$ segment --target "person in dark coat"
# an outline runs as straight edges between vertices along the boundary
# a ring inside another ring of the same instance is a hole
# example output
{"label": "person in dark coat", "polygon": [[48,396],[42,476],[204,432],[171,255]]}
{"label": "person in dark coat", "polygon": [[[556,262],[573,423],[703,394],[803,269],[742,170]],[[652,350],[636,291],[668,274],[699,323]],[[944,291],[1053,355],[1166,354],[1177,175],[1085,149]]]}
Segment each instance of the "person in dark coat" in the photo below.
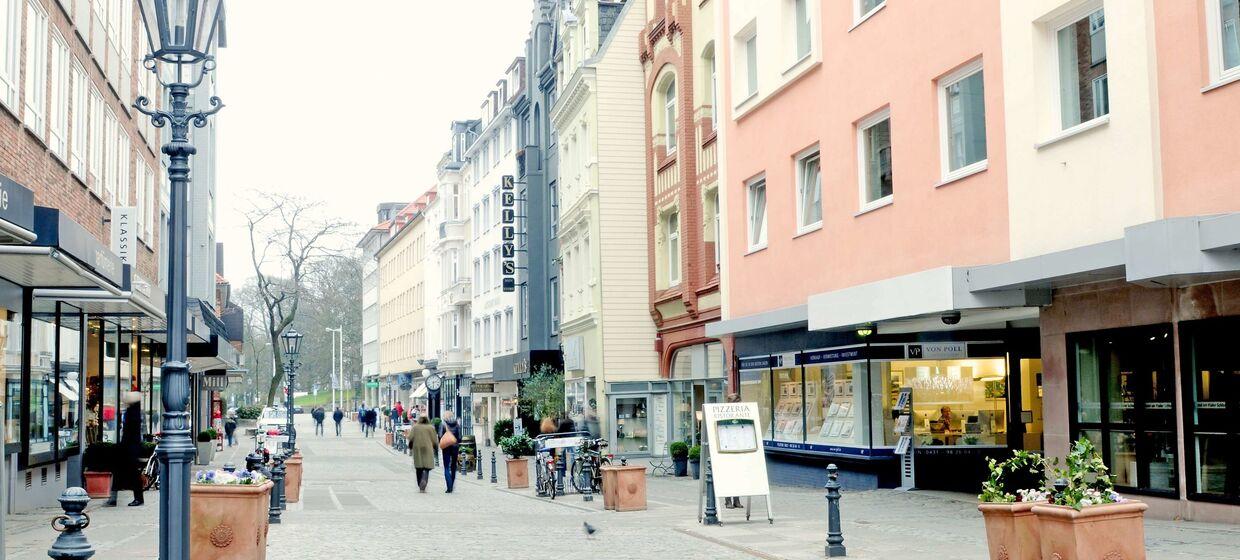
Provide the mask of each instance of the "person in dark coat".
{"label": "person in dark coat", "polygon": [[142,395],[138,392],[124,393],[122,401],[128,405],[123,414],[121,439],[117,450],[113,467],[113,483],[110,496],[105,505],[109,507],[116,507],[118,490],[132,490],[134,497],[128,506],[140,506],[144,504],[142,485],[138,463],[142,450],[142,416],[140,403]]}
{"label": "person in dark coat", "polygon": [[312,419],[314,420],[315,428],[315,434],[319,436],[324,435],[324,430],[325,412],[322,407],[315,407],[312,411]]}
{"label": "person in dark coat", "polygon": [[341,436],[341,424],[344,417],[343,411],[338,407],[336,407],[333,413],[332,418],[335,424],[336,436],[339,437]]}
{"label": "person in dark coat", "polygon": [[224,420],[224,427],[227,444],[230,447],[236,445],[235,433],[237,426],[238,415],[234,409],[230,409],[227,414]]}
{"label": "person in dark coat", "polygon": [[434,466],[434,454],[438,445],[439,437],[435,428],[431,426],[427,418],[423,415],[409,430],[408,439],[420,493],[425,493],[429,478],[429,474]]}
{"label": "person in dark coat", "polygon": [[458,443],[445,447],[441,447],[442,453],[442,465],[445,477],[447,492],[452,494],[458,466],[459,443],[461,436],[461,428],[452,410],[445,410],[438,432],[438,437],[442,440],[446,431],[450,431]]}

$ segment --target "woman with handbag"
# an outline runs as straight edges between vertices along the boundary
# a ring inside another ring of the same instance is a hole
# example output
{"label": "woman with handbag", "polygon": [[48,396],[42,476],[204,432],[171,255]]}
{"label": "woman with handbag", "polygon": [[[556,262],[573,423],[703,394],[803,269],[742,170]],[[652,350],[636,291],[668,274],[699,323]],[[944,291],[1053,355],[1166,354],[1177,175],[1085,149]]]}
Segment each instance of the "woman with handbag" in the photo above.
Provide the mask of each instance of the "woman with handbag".
{"label": "woman with handbag", "polygon": [[447,488],[445,493],[452,493],[456,476],[461,430],[459,424],[451,410],[446,410],[443,415],[442,421],[439,428],[439,447],[442,453],[442,463]]}
{"label": "woman with handbag", "polygon": [[410,451],[413,457],[413,461],[420,493],[425,493],[429,478],[429,474],[434,466],[434,455],[439,436],[426,417],[422,416],[411,428],[408,435]]}

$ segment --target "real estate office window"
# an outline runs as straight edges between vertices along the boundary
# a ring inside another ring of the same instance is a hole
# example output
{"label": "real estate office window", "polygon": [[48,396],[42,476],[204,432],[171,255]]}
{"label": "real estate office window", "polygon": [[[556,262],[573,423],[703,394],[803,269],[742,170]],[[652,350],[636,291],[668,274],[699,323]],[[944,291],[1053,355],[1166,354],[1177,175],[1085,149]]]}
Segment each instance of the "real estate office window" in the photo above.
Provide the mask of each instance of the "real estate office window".
{"label": "real estate office window", "polygon": [[1101,8],[1082,17],[1072,19],[1057,27],[1055,33],[1058,67],[1060,122],[1061,129],[1065,130],[1108,114],[1109,110],[1109,89],[1107,69],[1105,15]]}
{"label": "real estate office window", "polygon": [[859,122],[857,126],[858,135],[860,191],[861,211],[866,211],[889,203],[893,194],[892,150],[891,137],[890,113],[887,108]]}
{"label": "real estate office window", "polygon": [[940,122],[943,180],[948,181],[985,168],[987,160],[984,91],[982,61],[978,60],[963,67],[941,79],[939,88],[940,106]]}

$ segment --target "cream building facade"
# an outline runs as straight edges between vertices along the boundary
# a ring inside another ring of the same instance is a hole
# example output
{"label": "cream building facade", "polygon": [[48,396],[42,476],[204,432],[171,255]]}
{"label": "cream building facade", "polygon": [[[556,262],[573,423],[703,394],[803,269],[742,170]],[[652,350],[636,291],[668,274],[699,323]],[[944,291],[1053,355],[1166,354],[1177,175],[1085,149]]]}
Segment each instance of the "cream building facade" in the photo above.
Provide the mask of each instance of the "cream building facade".
{"label": "cream building facade", "polygon": [[392,220],[390,237],[377,254],[380,283],[379,288],[379,345],[380,351],[379,392],[377,402],[369,405],[389,405],[402,398],[412,384],[413,374],[421,372],[420,360],[424,358],[426,334],[424,315],[426,303],[426,280],[428,237],[426,206],[436,196],[433,189],[399,212]]}
{"label": "cream building facade", "polygon": [[621,399],[611,394],[609,387],[658,379],[657,355],[653,344],[656,334],[649,310],[645,167],[643,73],[635,38],[646,23],[645,2],[574,1],[557,22],[562,40],[558,99],[550,115],[556,132],[560,162],[556,193],[559,213],[558,224],[563,285],[553,323],[558,323],[563,343],[568,410],[582,410],[578,421],[593,425],[595,419],[616,454],[644,455],[667,443],[647,436],[660,430],[649,423],[659,412],[646,410],[648,399]]}

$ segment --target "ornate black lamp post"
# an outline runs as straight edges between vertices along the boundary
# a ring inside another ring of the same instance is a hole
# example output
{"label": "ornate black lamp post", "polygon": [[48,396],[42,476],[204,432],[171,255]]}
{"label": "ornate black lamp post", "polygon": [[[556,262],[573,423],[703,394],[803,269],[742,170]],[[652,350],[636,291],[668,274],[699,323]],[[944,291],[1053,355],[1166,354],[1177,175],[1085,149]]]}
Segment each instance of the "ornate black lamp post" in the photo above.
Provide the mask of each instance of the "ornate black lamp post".
{"label": "ornate black lamp post", "polygon": [[282,348],[285,355],[284,369],[288,380],[288,389],[286,397],[287,425],[288,441],[286,445],[287,454],[291,455],[295,451],[296,435],[293,410],[294,404],[294,393],[296,372],[298,367],[297,360],[303,335],[294,329],[290,329],[281,335]]}
{"label": "ornate black lamp post", "polygon": [[190,465],[195,453],[191,422],[187,409],[191,390],[189,366],[187,362],[187,300],[186,289],[187,241],[187,184],[190,172],[189,159],[197,150],[189,141],[189,124],[200,128],[206,126],[208,117],[223,107],[218,97],[210,97],[208,110],[192,111],[188,105],[189,92],[199,85],[215,65],[213,54],[222,11],[222,0],[138,0],[151,52],[144,57],[144,66],[154,73],[168,93],[170,106],[168,110],[147,108],[152,101],[144,96],[137,97],[133,107],[151,118],[155,127],[170,125],[170,137],[161,150],[171,159],[168,170],[171,189],[169,236],[166,360],[163,367],[161,440],[157,449],[162,475],[160,490],[160,558],[164,560],[190,560]]}

